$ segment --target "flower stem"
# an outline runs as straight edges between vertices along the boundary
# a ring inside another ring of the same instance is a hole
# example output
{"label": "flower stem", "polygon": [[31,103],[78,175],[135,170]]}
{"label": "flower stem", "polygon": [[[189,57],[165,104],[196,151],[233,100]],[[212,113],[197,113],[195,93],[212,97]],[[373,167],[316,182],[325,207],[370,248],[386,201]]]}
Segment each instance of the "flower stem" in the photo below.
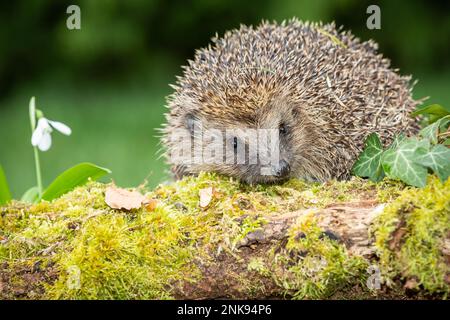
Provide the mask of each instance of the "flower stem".
{"label": "flower stem", "polygon": [[39,198],[42,196],[43,190],[42,183],[41,172],[39,156],[39,152],[37,148],[38,147],[34,147],[34,153],[35,163],[36,173],[37,183]]}
{"label": "flower stem", "polygon": [[[41,111],[36,109],[35,104],[35,97],[32,97],[30,101],[29,109],[29,113],[31,129],[31,131],[32,135],[36,128],[36,118],[42,117],[42,113]],[[37,185],[39,197],[39,199],[42,195],[43,191],[41,173],[40,163],[39,156],[39,152],[37,147],[34,147],[35,168],[36,170]]]}

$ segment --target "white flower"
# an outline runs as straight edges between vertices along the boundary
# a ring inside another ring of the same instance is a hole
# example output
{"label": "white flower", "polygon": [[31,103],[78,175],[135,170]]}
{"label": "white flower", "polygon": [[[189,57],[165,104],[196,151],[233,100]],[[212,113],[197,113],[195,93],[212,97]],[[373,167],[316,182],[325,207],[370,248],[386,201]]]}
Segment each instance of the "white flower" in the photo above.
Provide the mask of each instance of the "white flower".
{"label": "white flower", "polygon": [[65,135],[71,135],[71,130],[68,126],[63,123],[49,120],[43,117],[38,120],[36,128],[32,135],[31,142],[34,147],[38,147],[42,151],[47,151],[51,146],[51,133],[53,130],[53,128]]}

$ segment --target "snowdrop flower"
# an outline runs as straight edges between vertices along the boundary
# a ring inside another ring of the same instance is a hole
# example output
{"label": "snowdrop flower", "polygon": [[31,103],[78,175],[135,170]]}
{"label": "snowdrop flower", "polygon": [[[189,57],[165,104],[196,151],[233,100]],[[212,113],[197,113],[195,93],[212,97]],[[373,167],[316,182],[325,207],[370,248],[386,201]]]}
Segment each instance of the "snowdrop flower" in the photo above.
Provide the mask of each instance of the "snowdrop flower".
{"label": "snowdrop flower", "polygon": [[51,146],[52,139],[51,138],[51,132],[55,129],[65,135],[71,135],[71,130],[68,126],[63,123],[55,121],[52,121],[41,116],[38,121],[36,128],[32,135],[31,142],[34,147],[38,147],[42,151],[47,151]]}

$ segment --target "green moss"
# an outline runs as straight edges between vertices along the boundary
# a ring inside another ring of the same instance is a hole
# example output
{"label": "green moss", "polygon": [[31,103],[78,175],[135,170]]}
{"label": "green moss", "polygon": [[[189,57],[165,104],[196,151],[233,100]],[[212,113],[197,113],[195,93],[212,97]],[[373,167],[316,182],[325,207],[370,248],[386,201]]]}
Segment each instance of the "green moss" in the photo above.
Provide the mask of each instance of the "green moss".
{"label": "green moss", "polygon": [[[61,298],[114,298],[119,299],[142,298],[168,298],[170,294],[165,287],[170,281],[189,275],[194,278],[195,273],[187,267],[187,263],[196,252],[193,244],[187,236],[187,232],[195,233],[199,231],[188,217],[171,217],[169,212],[162,209],[151,215],[143,211],[136,213],[136,217],[132,218],[125,216],[111,214],[97,216],[89,220],[83,227],[83,231],[76,236],[71,243],[72,250],[69,254],[61,253],[57,260],[62,272],[56,284],[48,290],[50,297]],[[74,266],[79,268],[82,276],[80,290],[67,290],[66,282],[71,275],[64,272]],[[186,245],[180,246],[180,241],[186,241]]]}
{"label": "green moss", "polygon": [[[195,281],[199,273],[192,261],[207,258],[207,251],[219,249],[231,252],[248,233],[257,230],[265,221],[262,214],[276,210],[277,206],[261,192],[242,193],[238,182],[211,174],[202,174],[197,178],[190,177],[171,185],[161,186],[145,195],[158,200],[156,211],[148,212],[143,208],[129,213],[110,209],[104,202],[105,185],[94,183],[76,190],[50,203],[45,201],[33,206],[16,203],[2,210],[0,235],[8,241],[0,246],[0,261],[8,261],[12,266],[17,262],[38,257],[58,270],[59,276],[55,283],[45,284],[47,298],[84,299],[99,299],[171,298],[171,284],[179,280]],[[214,197],[207,209],[198,205],[200,189],[214,187]],[[79,273],[79,287],[69,285]]]}
{"label": "green moss", "polygon": [[269,269],[266,265],[263,258],[261,257],[251,258],[247,266],[248,271],[255,271],[259,274],[266,277],[270,276],[271,273]]}
{"label": "green moss", "polygon": [[306,182],[296,179],[292,179],[281,185],[257,186],[254,188],[264,193],[269,197],[275,200],[280,209],[290,211],[314,207],[315,208],[323,208],[336,203],[359,201],[373,198],[379,192],[393,193],[392,188],[388,183],[384,188],[377,188],[377,184],[354,176],[350,181],[340,181],[332,180],[325,183],[318,183]]}
{"label": "green moss", "polygon": [[388,203],[394,200],[400,195],[402,191],[408,188],[410,189],[414,187],[409,187],[404,184],[403,182],[399,181],[391,180],[386,178],[380,182],[376,184],[377,198],[377,200],[381,203]]}
{"label": "green moss", "polygon": [[[15,202],[0,209],[0,265],[7,262],[7,270],[0,271],[10,274],[9,284],[24,286],[23,270],[32,270],[38,262],[43,275],[36,278],[38,290],[27,296],[55,299],[136,299],[145,298],[172,299],[176,284],[181,281],[194,283],[201,281],[202,273],[199,267],[215,263],[214,257],[223,254],[236,264],[234,278],[241,282],[243,291],[250,296],[268,289],[268,283],[278,286],[287,296],[297,298],[324,298],[358,284],[365,279],[366,261],[360,257],[351,256],[342,244],[323,236],[313,216],[303,217],[290,228],[288,243],[281,249],[274,244],[263,245],[264,254],[252,256],[253,249],[248,248],[250,257],[239,255],[240,245],[248,234],[263,228],[272,215],[308,208],[322,208],[334,203],[358,201],[377,198],[389,202],[400,195],[384,213],[376,231],[377,242],[383,267],[395,263],[389,274],[394,277],[405,259],[408,263],[408,272],[418,276],[425,275],[421,282],[428,289],[442,288],[442,283],[427,278],[440,278],[445,270],[436,250],[439,244],[431,242],[434,233],[445,233],[444,225],[448,226],[448,212],[443,214],[446,203],[441,193],[448,192],[448,182],[445,190],[435,181],[416,198],[417,189],[402,190],[404,186],[387,181],[377,185],[357,178],[347,181],[331,181],[324,184],[304,182],[294,179],[280,185],[244,185],[233,179],[203,172],[197,177],[189,177],[168,185],[161,185],[147,193],[146,198],[157,200],[156,210],[143,208],[129,212],[111,209],[104,202],[105,185],[95,182],[79,188],[54,201],[31,205]],[[411,238],[402,249],[400,258],[386,247],[399,218],[399,212],[408,212],[407,221],[415,221]],[[213,187],[213,196],[209,205],[203,208],[199,206],[199,194],[202,189]],[[438,210],[437,218],[431,214]],[[425,247],[422,255],[416,254]],[[427,236],[426,229],[433,231]]]}
{"label": "green moss", "polygon": [[289,238],[286,249],[289,254],[277,254],[274,259],[277,263],[276,280],[285,290],[286,294],[296,299],[321,299],[326,298],[338,291],[348,289],[365,281],[365,271],[367,268],[367,262],[361,257],[350,255],[347,251],[345,245],[329,238],[323,235],[324,230],[319,227],[313,213],[298,219],[297,223],[292,226],[289,231]]}
{"label": "green moss", "polygon": [[374,225],[373,229],[381,267],[387,281],[399,274],[406,279],[413,279],[426,290],[432,293],[443,293],[445,297],[450,291],[449,285],[445,280],[450,273],[449,263],[443,252],[444,241],[450,235],[450,179],[443,184],[435,176],[430,176],[427,186],[423,189],[409,188],[402,191],[399,197],[387,206]]}
{"label": "green moss", "polygon": [[[207,227],[197,223],[192,215],[171,210],[170,205],[163,204],[154,212],[150,213],[142,209],[132,213],[111,210],[105,205],[103,193],[106,186],[97,183],[76,190],[51,203],[43,202],[37,205],[14,211],[14,207],[2,217],[1,222],[5,227],[2,231],[7,240],[6,245],[1,246],[0,259],[13,263],[29,257],[37,256],[50,261],[57,266],[59,277],[55,284],[46,285],[46,298],[98,298],[102,299],[119,298],[170,298],[170,291],[165,287],[172,281],[180,277],[195,278],[196,273],[188,263],[197,252],[194,240],[205,234]],[[76,281],[70,271],[76,269],[80,274],[80,288],[70,288],[67,284],[71,281]]]}

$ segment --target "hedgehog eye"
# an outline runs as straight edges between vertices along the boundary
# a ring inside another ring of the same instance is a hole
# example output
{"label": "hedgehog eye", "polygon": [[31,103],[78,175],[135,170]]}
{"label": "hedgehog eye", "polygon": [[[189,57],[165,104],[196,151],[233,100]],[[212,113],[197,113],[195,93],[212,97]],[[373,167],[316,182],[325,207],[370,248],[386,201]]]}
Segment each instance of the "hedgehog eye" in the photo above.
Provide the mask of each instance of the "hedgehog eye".
{"label": "hedgehog eye", "polygon": [[280,135],[284,135],[287,134],[287,126],[283,123],[281,123],[279,127],[279,133]]}
{"label": "hedgehog eye", "polygon": [[233,145],[234,150],[236,151],[238,146],[238,139],[237,137],[233,137],[232,143]]}

